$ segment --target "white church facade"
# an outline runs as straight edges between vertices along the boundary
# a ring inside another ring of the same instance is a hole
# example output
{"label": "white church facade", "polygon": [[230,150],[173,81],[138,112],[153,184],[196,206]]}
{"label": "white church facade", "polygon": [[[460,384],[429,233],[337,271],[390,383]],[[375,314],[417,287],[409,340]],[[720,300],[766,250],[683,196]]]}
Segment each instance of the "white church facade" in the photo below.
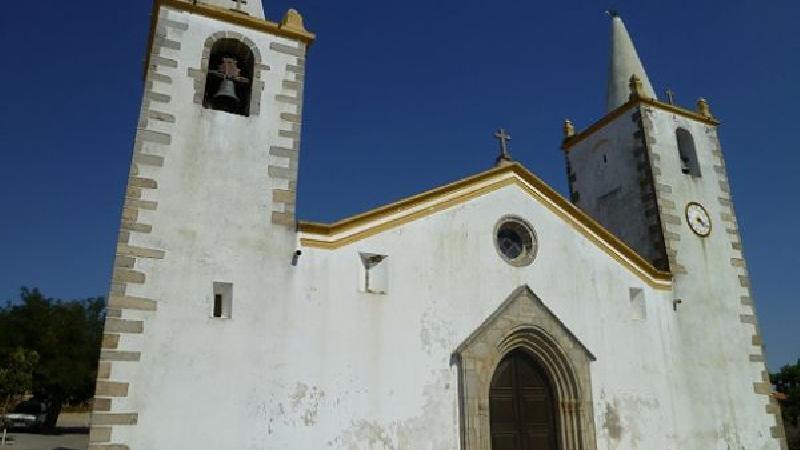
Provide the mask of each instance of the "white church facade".
{"label": "white church facade", "polygon": [[786,450],[778,406],[770,397],[770,385],[715,119],[704,99],[689,109],[658,100],[620,17],[613,17],[607,113],[580,132],[567,120],[563,144],[571,194],[567,200],[517,162],[503,158],[484,172],[332,224],[302,222],[295,217],[306,51],[314,38],[293,9],[278,23],[266,20],[260,2],[155,0],[142,106],[125,197],[110,293],[90,433],[91,450],[234,449],[450,450]]}

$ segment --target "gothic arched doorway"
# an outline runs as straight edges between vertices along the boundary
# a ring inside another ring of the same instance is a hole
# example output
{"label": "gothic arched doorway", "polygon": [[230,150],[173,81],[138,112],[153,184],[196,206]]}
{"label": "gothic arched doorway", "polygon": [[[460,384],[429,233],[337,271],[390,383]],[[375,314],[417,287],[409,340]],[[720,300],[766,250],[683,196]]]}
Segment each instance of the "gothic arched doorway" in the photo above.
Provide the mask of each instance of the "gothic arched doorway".
{"label": "gothic arched doorway", "polygon": [[508,353],[497,366],[490,385],[490,419],[492,450],[556,450],[556,430],[553,391],[542,369],[531,356],[518,348]]}

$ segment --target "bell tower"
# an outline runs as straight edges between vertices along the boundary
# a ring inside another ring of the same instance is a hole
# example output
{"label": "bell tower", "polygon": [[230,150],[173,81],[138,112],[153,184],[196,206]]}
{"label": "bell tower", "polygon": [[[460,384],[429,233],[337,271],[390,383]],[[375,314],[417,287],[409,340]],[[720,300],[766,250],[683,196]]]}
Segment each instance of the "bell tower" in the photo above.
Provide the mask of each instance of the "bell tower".
{"label": "bell tower", "polygon": [[[240,405],[246,403],[232,378],[265,373],[264,362],[248,353],[249,346],[272,342],[272,335],[280,332],[293,276],[291,258],[296,249],[295,198],[300,140],[306,53],[315,36],[306,30],[299,12],[290,9],[278,23],[266,20],[260,0],[155,0],[144,70],[144,91],[124,200],[109,297],[90,433],[91,449],[166,448],[247,448],[250,444],[234,432],[194,428],[191,420],[177,420],[170,415],[181,409],[186,414],[214,414],[246,422],[254,414],[242,413]],[[185,411],[186,400],[201,395],[215,411]],[[257,379],[245,381],[258,387]]]}
{"label": "bell tower", "polygon": [[725,163],[718,135],[718,123],[705,99],[700,98],[692,109],[675,105],[670,92],[666,102],[658,99],[621,17],[611,13],[611,52],[605,116],[578,133],[571,122],[565,121],[563,148],[565,152],[571,200],[657,267],[672,274],[674,321],[665,325],[665,356],[671,363],[679,386],[692,400],[671,425],[679,447],[700,449],[707,436],[716,434],[716,442],[704,442],[721,448],[787,448],[777,403],[769,397],[770,387],[742,244]]}

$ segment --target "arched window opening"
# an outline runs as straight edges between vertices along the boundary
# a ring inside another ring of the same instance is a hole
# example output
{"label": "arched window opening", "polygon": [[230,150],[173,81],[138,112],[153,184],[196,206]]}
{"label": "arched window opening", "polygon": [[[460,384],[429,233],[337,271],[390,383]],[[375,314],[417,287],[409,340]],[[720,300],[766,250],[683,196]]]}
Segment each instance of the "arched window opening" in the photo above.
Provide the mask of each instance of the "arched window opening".
{"label": "arched window opening", "polygon": [[529,355],[521,349],[516,349],[507,354],[497,366],[490,385],[490,421],[492,450],[557,450],[556,416],[555,399],[551,386],[541,366]]}
{"label": "arched window opening", "polygon": [[676,134],[677,142],[681,165],[681,172],[696,177],[701,177],[700,169],[693,137],[689,131],[683,128],[678,128]]}
{"label": "arched window opening", "polygon": [[254,60],[253,53],[249,47],[236,39],[220,39],[213,46],[209,58],[209,63],[202,106],[209,109],[218,110],[240,115],[249,116],[253,79]]}

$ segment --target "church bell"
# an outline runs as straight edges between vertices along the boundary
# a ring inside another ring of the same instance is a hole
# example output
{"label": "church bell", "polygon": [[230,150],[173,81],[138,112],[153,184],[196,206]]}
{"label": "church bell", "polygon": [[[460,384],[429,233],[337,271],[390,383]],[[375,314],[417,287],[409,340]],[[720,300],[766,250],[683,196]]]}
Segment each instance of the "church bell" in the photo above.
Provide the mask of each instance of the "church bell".
{"label": "church bell", "polygon": [[219,109],[229,111],[239,105],[239,99],[236,94],[235,84],[233,80],[229,78],[223,78],[217,92],[213,97],[213,105],[215,109]]}

